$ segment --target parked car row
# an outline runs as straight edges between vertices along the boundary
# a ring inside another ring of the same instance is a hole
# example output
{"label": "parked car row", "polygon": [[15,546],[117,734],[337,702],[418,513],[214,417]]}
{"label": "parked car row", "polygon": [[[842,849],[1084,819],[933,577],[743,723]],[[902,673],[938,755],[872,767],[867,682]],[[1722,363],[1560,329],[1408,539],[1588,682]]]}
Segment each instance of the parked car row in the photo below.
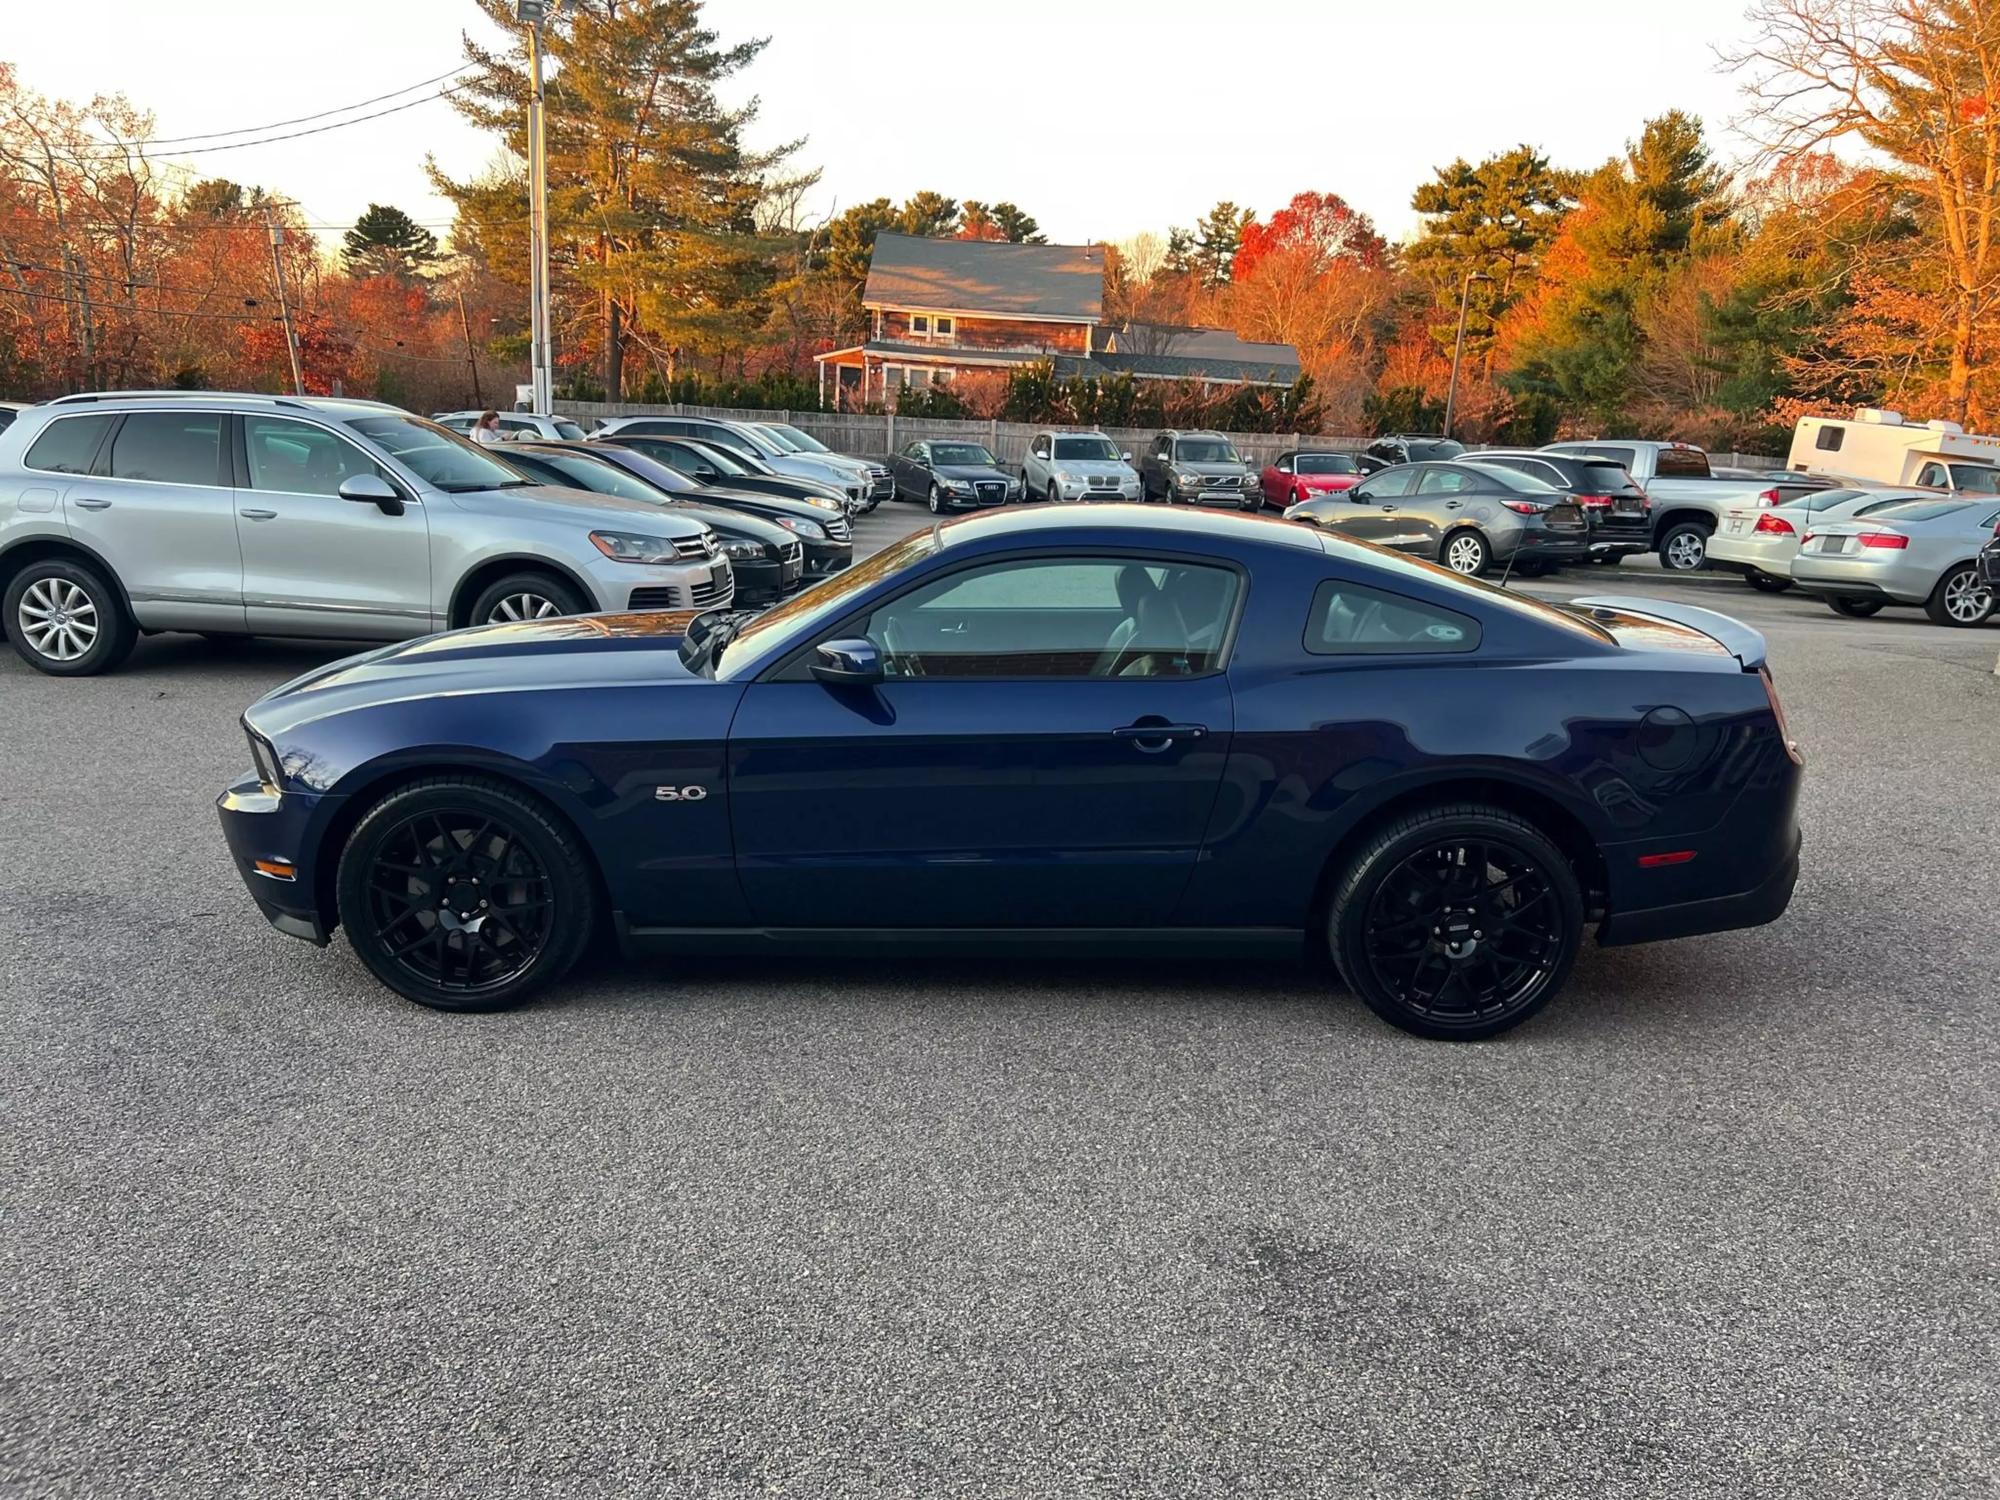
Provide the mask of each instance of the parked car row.
{"label": "parked car row", "polygon": [[[0,434],[0,622],[18,655],[51,675],[89,675],[118,665],[140,634],[167,631],[391,642],[476,623],[511,623],[593,612],[711,610],[733,605],[742,579],[747,598],[770,603],[849,566],[853,550],[846,495],[817,481],[780,477],[694,439],[546,440],[536,433],[490,447],[394,407],[370,401],[189,392],[81,394],[23,409]],[[666,442],[692,474],[645,451]]]}
{"label": "parked car row", "polygon": [[1935,624],[1964,627],[1981,625],[1994,614],[1999,596],[1982,570],[1982,556],[2000,536],[2000,497],[1966,488],[1951,494],[1904,487],[1891,489],[1830,488],[1774,508],[1732,512],[1710,544],[1710,567],[1741,576],[1752,586],[1766,592],[1797,590],[1824,599],[1835,614],[1865,619],[1890,606],[1920,607]]}

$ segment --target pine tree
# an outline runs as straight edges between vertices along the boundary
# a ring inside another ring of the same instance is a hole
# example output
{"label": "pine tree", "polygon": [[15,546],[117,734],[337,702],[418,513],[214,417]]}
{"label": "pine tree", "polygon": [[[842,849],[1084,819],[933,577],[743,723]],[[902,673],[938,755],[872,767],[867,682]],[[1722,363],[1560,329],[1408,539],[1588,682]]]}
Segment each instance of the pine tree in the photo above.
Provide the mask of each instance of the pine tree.
{"label": "pine tree", "polygon": [[437,257],[438,243],[435,234],[417,224],[400,208],[371,203],[344,237],[342,259],[349,273],[358,278],[387,273],[405,278],[423,273]]}
{"label": "pine tree", "polygon": [[1193,235],[1192,263],[1202,285],[1210,287],[1218,286],[1228,281],[1237,255],[1242,247],[1244,232],[1254,220],[1254,212],[1226,200],[1216,204],[1196,225]]}

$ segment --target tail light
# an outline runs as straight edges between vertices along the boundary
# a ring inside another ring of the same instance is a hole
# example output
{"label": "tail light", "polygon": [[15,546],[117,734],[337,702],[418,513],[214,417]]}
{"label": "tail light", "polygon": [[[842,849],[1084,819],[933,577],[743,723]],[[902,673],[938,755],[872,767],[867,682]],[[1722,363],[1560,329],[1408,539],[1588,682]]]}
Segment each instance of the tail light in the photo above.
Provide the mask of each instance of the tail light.
{"label": "tail light", "polygon": [[1753,532],[1777,535],[1795,535],[1793,526],[1786,520],[1774,514],[1767,513],[1759,517]]}
{"label": "tail light", "polygon": [[1862,532],[1858,538],[1862,547],[1901,550],[1908,547],[1908,539],[1906,535],[1890,532]]}
{"label": "tail light", "polygon": [[1768,667],[1759,666],[1758,675],[1762,684],[1788,756],[1794,764],[1803,766],[1804,762],[1801,751],[1791,735],[1787,718]]}
{"label": "tail light", "polygon": [[1781,497],[1777,488],[1773,487],[1759,493],[1756,498],[1757,505],[1761,507],[1774,506],[1780,503]]}
{"label": "tail light", "polygon": [[1584,494],[1578,494],[1573,497],[1578,504],[1590,508],[1609,508],[1612,504],[1612,497],[1608,495]]}
{"label": "tail light", "polygon": [[1541,508],[1533,502],[1513,500],[1509,500],[1501,502],[1510,510],[1525,515],[1534,515],[1539,513]]}

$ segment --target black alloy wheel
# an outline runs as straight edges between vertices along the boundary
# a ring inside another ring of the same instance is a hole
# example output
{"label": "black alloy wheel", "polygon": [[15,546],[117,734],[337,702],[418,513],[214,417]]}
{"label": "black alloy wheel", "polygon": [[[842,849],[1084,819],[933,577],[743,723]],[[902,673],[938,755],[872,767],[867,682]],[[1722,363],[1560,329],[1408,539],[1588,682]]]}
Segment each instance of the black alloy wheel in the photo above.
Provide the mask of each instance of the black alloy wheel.
{"label": "black alloy wheel", "polygon": [[542,802],[509,785],[476,777],[441,777],[399,789],[364,816],[341,855],[337,878],[338,915],[357,954],[378,978],[404,997],[439,1010],[472,1011],[503,1008],[561,977],[579,956],[595,922],[596,892],[580,842]]}
{"label": "black alloy wheel", "polygon": [[1497,808],[1468,805],[1422,811],[1387,828],[1356,858],[1335,893],[1329,916],[1334,957],[1347,983],[1382,1019],[1419,1036],[1467,1040],[1494,1036],[1531,1017],[1561,989],[1578,951],[1585,914],[1581,889],[1565,855],[1531,824]]}
{"label": "black alloy wheel", "polygon": [[1833,612],[1845,617],[1863,619],[1872,617],[1885,607],[1885,601],[1876,598],[1852,596],[1831,596],[1826,601]]}

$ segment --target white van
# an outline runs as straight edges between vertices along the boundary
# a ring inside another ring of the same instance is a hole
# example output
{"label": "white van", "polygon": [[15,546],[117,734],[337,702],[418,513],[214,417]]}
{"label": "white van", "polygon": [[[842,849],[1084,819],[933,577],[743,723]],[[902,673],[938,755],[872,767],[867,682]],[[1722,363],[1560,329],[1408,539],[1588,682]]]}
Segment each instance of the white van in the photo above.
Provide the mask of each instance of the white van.
{"label": "white van", "polygon": [[1899,412],[1860,407],[1852,420],[1803,417],[1797,424],[1788,462],[1795,471],[1892,486],[1916,486],[1983,494],[2000,493],[2000,438],[1967,433],[1959,424],[1948,421],[1906,423]]}

